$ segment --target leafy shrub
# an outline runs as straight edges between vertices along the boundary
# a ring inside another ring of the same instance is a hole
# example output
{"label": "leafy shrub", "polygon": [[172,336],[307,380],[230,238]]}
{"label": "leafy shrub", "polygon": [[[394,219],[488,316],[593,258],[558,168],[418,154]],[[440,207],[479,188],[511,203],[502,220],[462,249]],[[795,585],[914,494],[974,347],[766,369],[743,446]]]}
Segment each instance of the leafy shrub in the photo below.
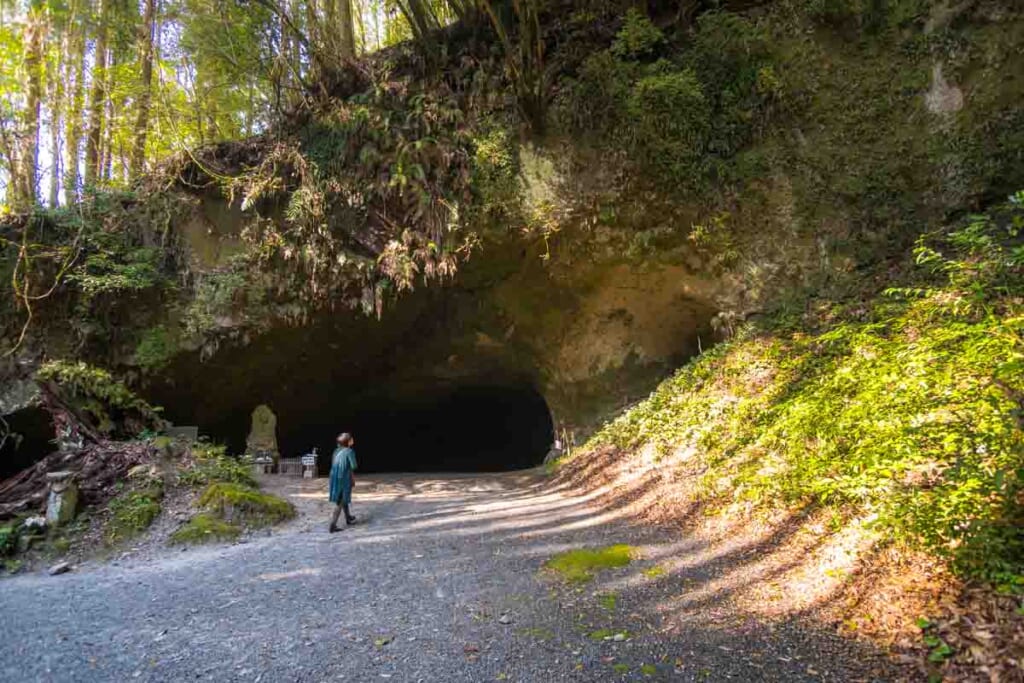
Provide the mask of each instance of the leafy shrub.
{"label": "leafy shrub", "polygon": [[202,277],[197,284],[193,298],[184,316],[184,327],[187,333],[201,337],[215,331],[220,325],[221,320],[230,320],[247,306],[259,304],[260,292],[258,288],[250,288],[246,272],[235,268],[243,267],[238,263],[234,263],[231,269],[207,274]]}
{"label": "leafy shrub", "polygon": [[77,283],[87,299],[103,294],[110,293],[121,294],[140,291],[161,285],[164,279],[159,267],[161,256],[160,251],[154,248],[138,248],[124,253],[101,251],[91,254],[70,274],[69,281]]}
{"label": "leafy shrub", "polygon": [[252,475],[251,468],[244,461],[226,454],[225,446],[202,443],[193,444],[192,450],[194,457],[194,462],[186,469],[179,474],[179,481],[183,484],[190,486],[199,487],[218,482],[233,483],[255,488],[257,484]]}
{"label": "leafy shrub", "polygon": [[857,28],[869,31],[878,31],[888,27],[898,27],[927,16],[931,3],[927,0],[808,0],[806,10],[809,16],[820,23],[839,28]]}
{"label": "leafy shrub", "polygon": [[649,75],[638,80],[633,86],[626,102],[626,108],[632,122],[637,143],[654,162],[675,172],[677,178],[697,167],[710,125],[708,107],[699,82],[692,71],[684,70]]}
{"label": "leafy shrub", "polygon": [[738,177],[745,169],[734,157],[764,129],[782,95],[782,82],[772,66],[767,33],[752,21],[731,12],[708,12],[700,17],[692,44],[677,55],[677,60],[652,60],[665,37],[640,12],[630,10],[612,47],[586,58],[576,79],[568,79],[555,104],[557,121],[578,133],[596,135],[611,148],[627,153],[653,181],[673,188],[706,189],[709,180]]}
{"label": "leafy shrub", "polygon": [[0,526],[0,557],[7,556],[13,554],[17,547],[18,537],[18,528],[14,525],[8,525],[6,526]]}
{"label": "leafy shrub", "polygon": [[484,216],[501,219],[515,216],[519,207],[519,193],[521,184],[519,180],[519,162],[515,144],[508,130],[497,126],[482,133],[474,138],[475,146],[472,167],[473,178],[472,185],[479,198],[479,209]]}
{"label": "leafy shrub", "polygon": [[134,357],[135,362],[144,369],[151,371],[159,369],[166,365],[171,358],[179,352],[179,345],[177,335],[174,330],[164,325],[160,325],[149,329],[144,332],[135,350]]}
{"label": "leafy shrub", "polygon": [[555,106],[556,117],[563,125],[580,133],[606,135],[625,119],[624,103],[640,70],[639,64],[618,59],[609,50],[602,50],[584,60],[578,79],[568,80]]}
{"label": "leafy shrub", "polygon": [[611,53],[620,59],[643,60],[653,57],[665,42],[664,35],[650,20],[644,13],[635,8],[631,8],[625,15],[623,24],[611,48]]}
{"label": "leafy shrub", "polygon": [[64,400],[75,405],[85,414],[91,417],[95,427],[104,432],[124,436],[134,436],[143,429],[160,424],[159,408],[150,405],[122,383],[115,380],[109,372],[81,361],[77,362],[56,360],[44,363],[36,372],[37,381],[49,383],[59,391]]}
{"label": "leafy shrub", "polygon": [[153,482],[142,488],[127,491],[113,498],[109,504],[111,519],[107,534],[108,542],[115,543],[135,536],[149,528],[161,511],[161,501],[163,497],[163,489],[159,482]]}
{"label": "leafy shrub", "polygon": [[765,128],[775,102],[782,96],[782,84],[772,66],[768,37],[763,29],[745,17],[729,12],[710,12],[700,16],[692,49],[687,59],[708,97],[708,106],[712,114],[709,119],[711,126],[707,141],[707,151],[721,159],[730,158],[751,141],[755,135]]}

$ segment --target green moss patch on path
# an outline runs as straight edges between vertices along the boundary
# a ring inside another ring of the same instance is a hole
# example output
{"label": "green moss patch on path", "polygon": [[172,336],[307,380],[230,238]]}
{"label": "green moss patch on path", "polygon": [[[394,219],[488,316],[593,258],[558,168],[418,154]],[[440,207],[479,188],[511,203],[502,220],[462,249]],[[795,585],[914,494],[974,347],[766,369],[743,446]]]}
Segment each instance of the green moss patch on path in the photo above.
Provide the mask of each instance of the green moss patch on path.
{"label": "green moss patch on path", "polygon": [[631,546],[624,544],[618,544],[596,549],[581,549],[564,552],[554,556],[545,563],[545,568],[554,571],[567,581],[574,583],[584,583],[594,579],[594,572],[603,569],[626,566],[631,562],[635,554],[635,550]]}

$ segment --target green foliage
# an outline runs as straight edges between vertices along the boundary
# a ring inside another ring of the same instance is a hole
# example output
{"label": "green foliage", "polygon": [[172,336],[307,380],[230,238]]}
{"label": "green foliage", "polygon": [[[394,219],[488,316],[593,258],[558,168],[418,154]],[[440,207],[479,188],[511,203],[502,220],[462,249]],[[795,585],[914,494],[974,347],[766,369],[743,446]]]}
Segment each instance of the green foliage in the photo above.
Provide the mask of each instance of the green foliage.
{"label": "green foliage", "polygon": [[712,216],[705,222],[693,225],[688,237],[691,242],[703,253],[709,256],[715,264],[727,267],[733,264],[740,256],[740,252],[733,234],[728,224],[729,215],[725,213],[720,213]]}
{"label": "green foliage", "polygon": [[520,194],[521,188],[517,147],[509,131],[496,126],[485,129],[474,138],[474,151],[472,163],[472,188],[479,198],[478,210],[485,219],[496,221],[516,219],[520,208]]}
{"label": "green foliage", "polygon": [[560,574],[566,581],[577,583],[584,583],[593,579],[596,570],[625,566],[631,562],[635,553],[634,549],[628,545],[619,544],[596,549],[581,549],[563,552],[551,558],[545,563],[545,567]]}
{"label": "green foliage", "polygon": [[187,544],[197,544],[206,543],[237,538],[243,530],[240,526],[223,520],[211,514],[201,513],[194,516],[180,528],[170,535],[170,543]]}
{"label": "green foliage", "polygon": [[670,61],[666,59],[646,63],[664,41],[661,32],[635,10],[629,13],[611,49],[598,52],[585,60],[576,79],[568,79],[556,103],[557,117],[563,126],[579,134],[596,135],[602,143],[625,153],[657,183],[676,189],[706,189],[708,182],[720,178],[731,179],[743,170],[734,157],[763,131],[782,92],[782,82],[773,68],[766,31],[742,16],[724,11],[701,14],[693,41]]}
{"label": "green foliage", "polygon": [[227,455],[225,446],[197,443],[192,446],[194,461],[183,471],[179,475],[179,481],[184,485],[196,487],[202,487],[217,482],[236,484],[255,488],[258,484],[252,476],[251,469],[244,461]]}
{"label": "green foliage", "polygon": [[144,331],[134,352],[134,361],[140,367],[149,371],[155,371],[165,366],[181,350],[177,332],[174,328],[163,325],[157,325]]}
{"label": "green foliage", "polygon": [[44,363],[36,373],[36,381],[49,383],[56,387],[65,398],[91,417],[96,427],[105,432],[117,429],[115,418],[125,417],[141,430],[144,426],[160,422],[159,410],[146,402],[120,382],[115,380],[109,372],[81,361],[77,362],[55,360]]}
{"label": "green foliage", "polygon": [[241,522],[249,526],[264,526],[286,520],[295,516],[295,509],[289,502],[277,497],[240,484],[224,482],[216,482],[210,484],[199,498],[199,505],[231,522]]}
{"label": "green foliage", "polygon": [[664,35],[650,20],[645,14],[635,8],[630,8],[624,18],[623,24],[615,39],[610,50],[612,54],[621,59],[642,60],[653,57],[665,42]]}
{"label": "green foliage", "polygon": [[1024,226],[1024,198],[1017,194],[1008,204],[971,219],[965,227],[924,239],[917,248],[917,285],[893,290],[871,301],[828,307],[819,332],[812,335],[769,320],[700,356],[659,387],[648,399],[602,429],[587,448],[608,445],[631,449],[652,443],[663,455],[692,447],[706,468],[698,492],[713,505],[739,501],[765,506],[820,505],[858,512],[889,537],[944,556],[960,574],[1015,586],[1024,574],[1024,497],[1024,436],[1020,427],[1024,392],[1024,265],[1018,240]]}
{"label": "green foliage", "polygon": [[[475,192],[474,179],[493,180],[507,171],[508,162],[500,158],[498,137],[474,139],[453,94],[441,85],[428,89],[405,84],[400,87],[379,86],[317,110],[294,139],[288,139],[268,150],[259,166],[226,182],[227,193],[240,197],[245,212],[273,203],[285,203],[284,223],[259,222],[245,234],[252,247],[236,272],[242,274],[272,270],[278,300],[281,292],[292,292],[298,308],[305,311],[339,300],[361,306],[366,313],[381,313],[385,294],[411,289],[416,283],[451,276],[476,242],[467,225],[481,197],[486,208],[489,192]],[[209,329],[215,322],[219,296],[214,289],[207,297],[212,303],[189,314],[196,329]],[[363,243],[366,235],[374,235],[372,257]]]}
{"label": "green foliage", "polygon": [[19,533],[16,525],[11,524],[4,526],[0,526],[0,557],[10,556],[16,551],[17,547]]}
{"label": "green foliage", "polygon": [[806,0],[806,13],[817,22],[839,28],[857,28],[872,32],[877,32],[886,28],[902,26],[914,21],[926,18],[932,3],[927,0]]}
{"label": "green foliage", "polygon": [[652,163],[678,178],[685,177],[699,167],[707,136],[711,126],[709,109],[700,83],[691,70],[685,68],[678,71],[668,71],[644,76],[634,83],[626,100],[625,107],[630,119],[635,142],[639,152]]}
{"label": "green foliage", "polygon": [[152,248],[138,248],[121,255],[105,251],[93,253],[86,257],[81,265],[77,267],[69,277],[69,281],[77,284],[87,300],[101,294],[114,294],[123,295],[130,292],[137,292],[161,285],[163,278],[158,266],[162,257],[159,250]]}
{"label": "green foliage", "polygon": [[228,270],[217,271],[204,275],[197,284],[191,301],[184,315],[183,327],[187,333],[202,338],[218,329],[223,321],[232,319],[237,316],[248,306],[255,308],[260,302],[260,292],[258,288],[250,288],[247,274],[240,264]]}
{"label": "green foliage", "polygon": [[163,486],[158,482],[150,482],[145,486],[128,490],[114,497],[109,503],[111,519],[107,529],[107,542],[113,544],[134,537],[149,528],[161,511],[161,501],[163,497]]}

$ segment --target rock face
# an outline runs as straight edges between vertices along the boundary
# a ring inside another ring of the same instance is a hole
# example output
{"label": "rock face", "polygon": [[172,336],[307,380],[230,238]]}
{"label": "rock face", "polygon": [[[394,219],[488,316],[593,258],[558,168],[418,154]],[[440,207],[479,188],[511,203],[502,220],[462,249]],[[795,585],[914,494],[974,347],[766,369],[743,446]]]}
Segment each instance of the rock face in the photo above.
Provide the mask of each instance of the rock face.
{"label": "rock face", "polygon": [[[236,450],[301,453],[316,445],[329,453],[337,431],[417,434],[409,449],[437,453],[451,447],[451,434],[510,441],[517,431],[500,424],[532,420],[538,463],[556,442],[567,450],[694,355],[735,333],[751,317],[770,312],[794,319],[815,295],[842,301],[844,284],[903,252],[921,231],[988,198],[1024,188],[1019,152],[1024,119],[1019,51],[1024,16],[1008,9],[997,16],[974,3],[936,6],[925,27],[907,24],[870,41],[851,40],[843,26],[794,31],[787,11],[775,18],[771,64],[758,69],[756,93],[767,118],[735,149],[710,150],[703,184],[664,183],[665,168],[624,148],[613,154],[591,131],[555,126],[541,141],[507,131],[461,130],[472,138],[451,158],[488,157],[470,194],[461,184],[450,187],[452,197],[478,197],[458,208],[474,238],[446,252],[432,236],[426,243],[402,235],[369,219],[361,200],[299,217],[285,209],[344,197],[331,182],[352,178],[364,165],[339,168],[333,181],[298,192],[291,176],[269,179],[247,173],[273,151],[255,139],[208,150],[210,164],[247,187],[279,187],[256,198],[220,185],[189,163],[179,173],[188,182],[165,198],[174,209],[166,225],[142,211],[125,218],[154,245],[175,244],[173,281],[188,284],[154,294],[152,307],[121,296],[132,308],[103,318],[131,323],[96,330],[87,349],[99,364],[139,378],[140,393],[180,424],[192,424]],[[82,347],[82,339],[47,330],[45,356],[62,357]],[[917,30],[956,34],[934,46],[925,57],[905,41]],[[554,88],[553,118],[580,74],[572,60]],[[0,412],[25,405],[31,386],[4,392],[0,367]],[[335,148],[311,144],[304,134],[293,152],[308,162]],[[601,45],[577,44],[573,54],[608,48],[613,36],[595,37]],[[722,119],[722,130],[747,117],[745,108]],[[416,260],[411,255],[438,251],[454,260]],[[274,248],[287,235],[305,235],[307,241]],[[275,408],[251,415],[256,399]],[[302,284],[313,283],[322,295],[311,297]],[[428,262],[440,276],[425,282]],[[467,411],[461,424],[445,412]],[[56,311],[77,309],[67,300]]]}
{"label": "rock face", "polygon": [[943,74],[943,66],[940,62],[933,65],[931,87],[925,97],[926,107],[933,114],[943,115],[958,112],[963,108],[964,102],[963,92],[954,84],[948,83]]}
{"label": "rock face", "polygon": [[276,464],[279,458],[279,453],[277,439],[277,418],[271,409],[266,405],[261,404],[254,409],[251,415],[251,425],[246,444],[247,453],[255,455],[270,455]]}

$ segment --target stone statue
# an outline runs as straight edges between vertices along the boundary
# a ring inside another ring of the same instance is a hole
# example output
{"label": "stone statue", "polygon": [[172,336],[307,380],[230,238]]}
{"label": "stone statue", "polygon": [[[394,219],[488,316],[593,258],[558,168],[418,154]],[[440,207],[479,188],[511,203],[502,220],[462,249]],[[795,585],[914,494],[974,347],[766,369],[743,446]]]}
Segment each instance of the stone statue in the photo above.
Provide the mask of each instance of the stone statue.
{"label": "stone statue", "polygon": [[271,456],[276,467],[279,459],[278,447],[276,437],[276,416],[268,406],[261,404],[254,409],[251,416],[251,428],[247,440],[247,453],[254,456],[267,455]]}

